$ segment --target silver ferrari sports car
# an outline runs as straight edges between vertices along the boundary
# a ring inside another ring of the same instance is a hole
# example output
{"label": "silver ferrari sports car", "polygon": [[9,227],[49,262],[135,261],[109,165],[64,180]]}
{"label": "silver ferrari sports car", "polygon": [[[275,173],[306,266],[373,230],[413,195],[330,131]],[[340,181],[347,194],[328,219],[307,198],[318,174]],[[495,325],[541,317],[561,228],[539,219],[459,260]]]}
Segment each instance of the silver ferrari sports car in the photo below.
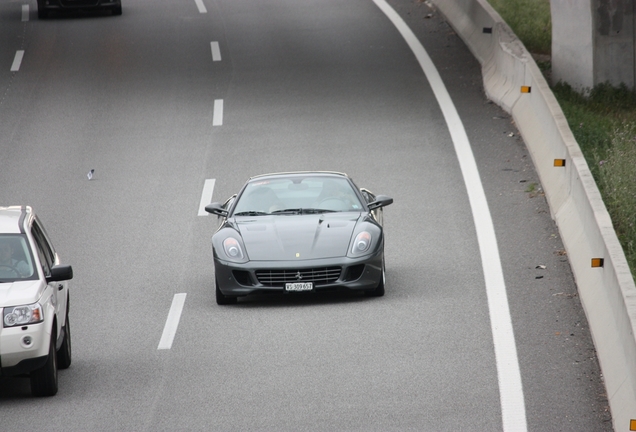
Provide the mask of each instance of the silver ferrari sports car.
{"label": "silver ferrari sports car", "polygon": [[369,296],[383,296],[385,291],[384,245],[382,208],[392,203],[394,199],[381,195],[375,195],[365,189],[359,189],[346,174],[331,172],[293,172],[257,176],[250,178],[239,193],[223,203],[211,203],[205,207],[206,211],[222,218],[220,226],[212,238],[216,285],[216,300],[219,305],[236,303],[238,297],[253,294],[318,292],[342,289],[363,292]]}

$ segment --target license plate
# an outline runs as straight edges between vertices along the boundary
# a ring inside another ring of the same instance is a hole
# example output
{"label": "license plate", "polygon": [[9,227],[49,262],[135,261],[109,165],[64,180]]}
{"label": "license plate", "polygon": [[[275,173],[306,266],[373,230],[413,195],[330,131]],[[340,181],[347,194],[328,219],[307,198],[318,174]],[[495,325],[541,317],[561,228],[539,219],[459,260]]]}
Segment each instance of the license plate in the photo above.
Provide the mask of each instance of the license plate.
{"label": "license plate", "polygon": [[286,283],[285,288],[286,291],[290,292],[292,291],[296,292],[303,291],[309,291],[313,290],[313,285],[312,281],[307,283]]}

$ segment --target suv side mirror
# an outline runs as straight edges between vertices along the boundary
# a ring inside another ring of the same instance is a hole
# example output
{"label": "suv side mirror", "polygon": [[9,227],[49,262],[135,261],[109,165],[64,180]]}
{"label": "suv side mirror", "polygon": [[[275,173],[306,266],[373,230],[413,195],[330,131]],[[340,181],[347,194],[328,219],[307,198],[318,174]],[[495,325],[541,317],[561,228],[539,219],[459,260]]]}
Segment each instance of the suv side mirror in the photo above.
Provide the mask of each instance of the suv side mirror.
{"label": "suv side mirror", "polygon": [[63,281],[73,279],[73,271],[71,265],[56,265],[51,268],[51,274],[46,278],[47,282]]}

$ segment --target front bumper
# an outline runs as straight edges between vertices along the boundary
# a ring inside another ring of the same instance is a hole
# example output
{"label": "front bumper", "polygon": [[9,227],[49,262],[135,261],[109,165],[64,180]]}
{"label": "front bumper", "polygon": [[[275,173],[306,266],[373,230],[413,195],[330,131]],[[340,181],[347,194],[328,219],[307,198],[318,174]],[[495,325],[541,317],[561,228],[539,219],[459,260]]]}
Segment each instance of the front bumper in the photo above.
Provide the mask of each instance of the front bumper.
{"label": "front bumper", "polygon": [[242,264],[232,263],[215,258],[214,262],[217,285],[222,294],[226,296],[243,296],[255,294],[280,293],[285,292],[284,283],[262,283],[256,273],[272,270],[276,271],[285,270],[291,272],[302,271],[307,269],[340,268],[340,274],[332,280],[314,282],[314,292],[334,291],[338,290],[365,291],[375,289],[383,278],[383,250],[381,249],[374,254],[356,258],[344,257],[325,259],[294,261],[252,261]]}
{"label": "front bumper", "polygon": [[49,351],[49,346],[51,338],[50,330],[51,324],[48,320],[40,323],[6,328],[2,328],[2,323],[0,323],[0,376],[8,376],[27,373],[41,366],[43,358],[45,361]]}

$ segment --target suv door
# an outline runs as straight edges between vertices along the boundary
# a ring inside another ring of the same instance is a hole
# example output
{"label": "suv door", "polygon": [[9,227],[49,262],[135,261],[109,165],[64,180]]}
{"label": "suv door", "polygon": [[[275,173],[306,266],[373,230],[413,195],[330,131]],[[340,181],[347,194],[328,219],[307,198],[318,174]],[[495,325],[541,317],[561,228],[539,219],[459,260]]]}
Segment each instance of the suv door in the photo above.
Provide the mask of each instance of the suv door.
{"label": "suv door", "polygon": [[[51,276],[51,269],[54,265],[59,264],[59,259],[48,238],[45,231],[37,218],[32,223],[31,232],[36,245],[38,255],[45,277]],[[68,301],[67,281],[54,281],[48,283],[52,289],[52,294],[55,299],[57,318],[57,335],[61,335],[61,328],[65,323]]]}

